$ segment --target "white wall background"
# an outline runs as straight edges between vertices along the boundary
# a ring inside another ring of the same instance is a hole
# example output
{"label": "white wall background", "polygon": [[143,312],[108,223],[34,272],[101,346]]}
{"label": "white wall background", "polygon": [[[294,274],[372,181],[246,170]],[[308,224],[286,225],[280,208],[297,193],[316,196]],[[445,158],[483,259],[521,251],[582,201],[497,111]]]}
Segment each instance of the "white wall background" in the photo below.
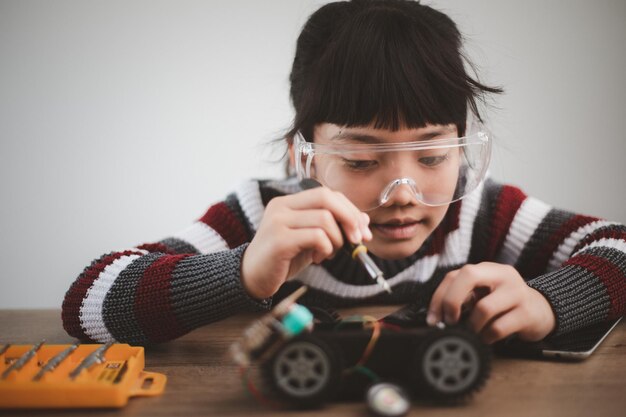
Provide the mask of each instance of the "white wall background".
{"label": "white wall background", "polygon": [[[0,308],[58,308],[69,285],[91,260],[108,251],[158,240],[184,227],[246,177],[280,176],[280,165],[271,161],[281,155],[265,144],[287,128],[293,115],[288,101],[288,76],[298,33],[308,15],[324,2],[284,0],[162,1],[58,1],[0,0]],[[481,70],[482,80],[506,87],[489,119],[497,137],[492,173],[496,178],[521,186],[525,191],[556,206],[626,222],[626,134],[626,2],[619,0],[435,1],[428,2],[452,15],[469,39],[468,50]]]}

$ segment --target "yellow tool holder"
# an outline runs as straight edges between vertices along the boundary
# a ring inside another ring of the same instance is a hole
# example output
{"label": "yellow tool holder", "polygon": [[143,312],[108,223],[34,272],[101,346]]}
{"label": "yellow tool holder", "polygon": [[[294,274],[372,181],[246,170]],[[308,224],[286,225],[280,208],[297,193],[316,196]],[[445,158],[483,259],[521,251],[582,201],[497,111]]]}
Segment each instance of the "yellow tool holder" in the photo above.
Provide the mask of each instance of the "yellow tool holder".
{"label": "yellow tool holder", "polygon": [[[104,407],[124,407],[130,397],[143,396],[154,396],[162,394],[167,378],[164,374],[143,371],[145,360],[143,347],[135,347],[125,344],[113,344],[104,352],[103,361],[84,369],[73,378],[70,375],[87,356],[103,345],[95,344],[79,344],[54,370],[43,373],[37,381],[36,376],[48,361],[72,345],[44,345],[20,369],[11,371],[0,380],[0,408],[81,408]],[[33,345],[11,345],[5,352],[0,354],[0,375],[4,374],[19,358],[33,348]]]}

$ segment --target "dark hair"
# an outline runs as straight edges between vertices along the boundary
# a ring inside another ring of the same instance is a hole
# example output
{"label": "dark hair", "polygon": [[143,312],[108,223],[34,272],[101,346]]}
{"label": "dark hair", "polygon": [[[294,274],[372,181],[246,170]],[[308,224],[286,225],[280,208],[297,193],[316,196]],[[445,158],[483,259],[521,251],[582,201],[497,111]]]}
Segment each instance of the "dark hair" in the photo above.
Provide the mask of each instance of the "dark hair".
{"label": "dark hair", "polygon": [[460,134],[464,133],[468,106],[479,120],[477,99],[482,99],[485,93],[501,93],[501,88],[485,86],[467,74],[464,63],[471,65],[462,52],[462,37],[455,23],[446,15],[416,1],[404,0],[351,0],[324,5],[309,17],[298,39],[290,79],[291,84],[290,95],[296,113],[293,125],[286,136],[290,142],[298,130],[310,141],[316,124],[325,122],[349,126],[363,126],[374,122],[374,127],[396,130],[402,127],[417,128],[428,124],[456,124]]}

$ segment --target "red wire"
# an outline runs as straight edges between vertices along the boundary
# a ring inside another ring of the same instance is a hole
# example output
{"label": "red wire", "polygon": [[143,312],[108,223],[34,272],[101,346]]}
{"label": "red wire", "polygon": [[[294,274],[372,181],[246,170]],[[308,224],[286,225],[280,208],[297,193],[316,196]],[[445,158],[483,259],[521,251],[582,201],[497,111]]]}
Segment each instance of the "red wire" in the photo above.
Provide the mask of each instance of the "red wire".
{"label": "red wire", "polygon": [[249,376],[249,368],[241,366],[240,369],[240,373],[243,381],[248,390],[257,401],[261,404],[269,408],[280,409],[281,405],[267,398],[257,389]]}
{"label": "red wire", "polygon": [[396,331],[402,331],[403,329],[402,327],[397,325],[384,322],[379,320],[379,322],[382,326],[383,328],[387,328]]}

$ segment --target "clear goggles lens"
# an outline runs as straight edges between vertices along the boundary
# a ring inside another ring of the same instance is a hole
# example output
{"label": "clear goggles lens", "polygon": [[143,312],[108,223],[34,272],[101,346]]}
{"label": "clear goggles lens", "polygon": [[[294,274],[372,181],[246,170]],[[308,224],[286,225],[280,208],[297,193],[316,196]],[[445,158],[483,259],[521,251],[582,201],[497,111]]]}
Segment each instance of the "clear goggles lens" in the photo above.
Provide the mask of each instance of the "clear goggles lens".
{"label": "clear goggles lens", "polygon": [[487,131],[479,125],[465,137],[438,139],[413,142],[370,144],[322,144],[307,142],[299,132],[294,139],[295,155],[295,168],[300,179],[311,178],[332,189],[344,193],[360,210],[367,211],[392,203],[395,193],[403,193],[428,206],[446,205],[463,198],[475,190],[484,178],[489,164],[491,151],[491,138]]}

